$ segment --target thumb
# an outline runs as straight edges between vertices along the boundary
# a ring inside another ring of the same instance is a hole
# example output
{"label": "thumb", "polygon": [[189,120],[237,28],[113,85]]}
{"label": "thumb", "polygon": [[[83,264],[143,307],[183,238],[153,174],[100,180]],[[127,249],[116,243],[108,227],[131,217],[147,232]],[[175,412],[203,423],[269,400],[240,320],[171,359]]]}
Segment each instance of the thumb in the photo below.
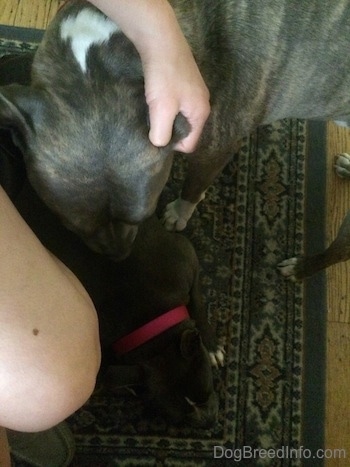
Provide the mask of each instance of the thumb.
{"label": "thumb", "polygon": [[150,124],[149,139],[154,146],[161,147],[166,146],[170,141],[172,136],[175,117],[178,113],[178,107],[174,101],[168,100],[158,101],[160,100],[155,100],[149,103],[149,114]]}

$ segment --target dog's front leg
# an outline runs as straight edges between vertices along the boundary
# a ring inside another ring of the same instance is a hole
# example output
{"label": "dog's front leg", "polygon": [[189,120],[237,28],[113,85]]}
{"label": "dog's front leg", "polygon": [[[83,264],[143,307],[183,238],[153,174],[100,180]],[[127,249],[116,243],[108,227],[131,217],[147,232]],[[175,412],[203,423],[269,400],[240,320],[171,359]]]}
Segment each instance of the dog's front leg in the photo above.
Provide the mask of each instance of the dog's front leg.
{"label": "dog's front leg", "polygon": [[197,327],[199,331],[204,345],[208,351],[211,363],[213,367],[223,366],[225,352],[223,347],[219,345],[214,331],[208,320],[206,310],[203,302],[199,278],[199,268],[198,266],[190,293],[190,302],[188,303],[188,307],[191,318],[195,320]]}
{"label": "dog's front leg", "polygon": [[282,275],[293,281],[300,280],[309,277],[317,272],[337,263],[349,260],[350,258],[350,210],[346,216],[339,230],[337,237],[325,251],[319,254],[310,257],[292,258],[282,261],[278,266],[279,269]]}
{"label": "dog's front leg", "polygon": [[204,199],[206,190],[220,173],[230,160],[237,149],[239,145],[234,145],[235,149],[231,149],[215,154],[211,151],[196,151],[195,153],[188,155],[188,169],[185,181],[179,198],[167,205],[163,217],[163,222],[167,230],[172,231],[180,231],[185,228],[195,209],[198,203]]}

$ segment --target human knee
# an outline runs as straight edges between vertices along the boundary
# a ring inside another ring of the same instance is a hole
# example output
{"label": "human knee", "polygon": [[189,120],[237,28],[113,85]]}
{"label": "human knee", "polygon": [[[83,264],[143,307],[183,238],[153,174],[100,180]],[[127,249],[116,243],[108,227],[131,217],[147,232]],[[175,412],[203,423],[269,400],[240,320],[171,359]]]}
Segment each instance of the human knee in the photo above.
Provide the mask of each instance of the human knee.
{"label": "human knee", "polygon": [[100,362],[100,350],[99,343],[95,342],[90,348],[86,350],[84,355],[77,353],[74,358],[59,358],[55,361],[52,360],[52,354],[49,350],[46,355],[39,356],[33,354],[24,359],[23,354],[0,364],[0,426],[20,431],[40,431],[45,430],[59,423],[77,410],[87,401],[94,389]]}

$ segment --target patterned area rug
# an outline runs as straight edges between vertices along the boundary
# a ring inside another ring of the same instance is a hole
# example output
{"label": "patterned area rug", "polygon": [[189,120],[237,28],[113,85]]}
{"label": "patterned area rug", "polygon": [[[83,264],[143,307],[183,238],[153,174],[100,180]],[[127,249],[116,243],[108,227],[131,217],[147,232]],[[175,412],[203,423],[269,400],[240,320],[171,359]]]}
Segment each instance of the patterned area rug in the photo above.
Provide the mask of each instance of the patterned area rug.
{"label": "patterned area rug", "polygon": [[[284,120],[262,128],[246,139],[239,153],[209,190],[206,198],[193,217],[185,233],[193,242],[200,260],[203,289],[210,319],[226,352],[225,367],[215,371],[215,384],[220,402],[219,421],[212,430],[200,430],[186,426],[176,427],[146,410],[141,400],[126,390],[117,395],[97,394],[69,420],[77,445],[77,455],[72,465],[77,467],[120,466],[208,466],[231,465],[270,466],[300,466],[302,454],[311,458],[317,448],[323,448],[325,337],[325,296],[324,277],[322,273],[304,285],[290,283],[279,275],[276,266],[282,259],[303,253],[311,245],[318,250],[323,248],[321,205],[324,194],[324,167],[319,166],[324,150],[324,126],[296,120]],[[11,28],[2,28],[0,32],[0,54],[32,50],[41,33]],[[179,155],[160,205],[176,196],[184,176],[185,164]],[[313,457],[311,465],[323,465]],[[316,331],[312,325],[315,318],[319,324]]]}

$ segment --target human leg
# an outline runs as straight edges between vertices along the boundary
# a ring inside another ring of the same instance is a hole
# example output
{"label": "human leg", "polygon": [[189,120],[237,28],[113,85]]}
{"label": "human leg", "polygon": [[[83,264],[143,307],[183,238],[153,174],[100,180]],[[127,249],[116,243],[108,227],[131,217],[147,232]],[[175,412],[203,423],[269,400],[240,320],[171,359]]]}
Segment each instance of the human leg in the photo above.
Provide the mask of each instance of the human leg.
{"label": "human leg", "polygon": [[38,431],[47,429],[60,422],[80,407],[88,398],[93,390],[100,362],[100,353],[97,318],[95,309],[88,295],[74,275],[58,260],[45,249],[17,212],[3,190],[0,188],[0,353],[2,357],[0,363],[0,426],[20,431]]}

